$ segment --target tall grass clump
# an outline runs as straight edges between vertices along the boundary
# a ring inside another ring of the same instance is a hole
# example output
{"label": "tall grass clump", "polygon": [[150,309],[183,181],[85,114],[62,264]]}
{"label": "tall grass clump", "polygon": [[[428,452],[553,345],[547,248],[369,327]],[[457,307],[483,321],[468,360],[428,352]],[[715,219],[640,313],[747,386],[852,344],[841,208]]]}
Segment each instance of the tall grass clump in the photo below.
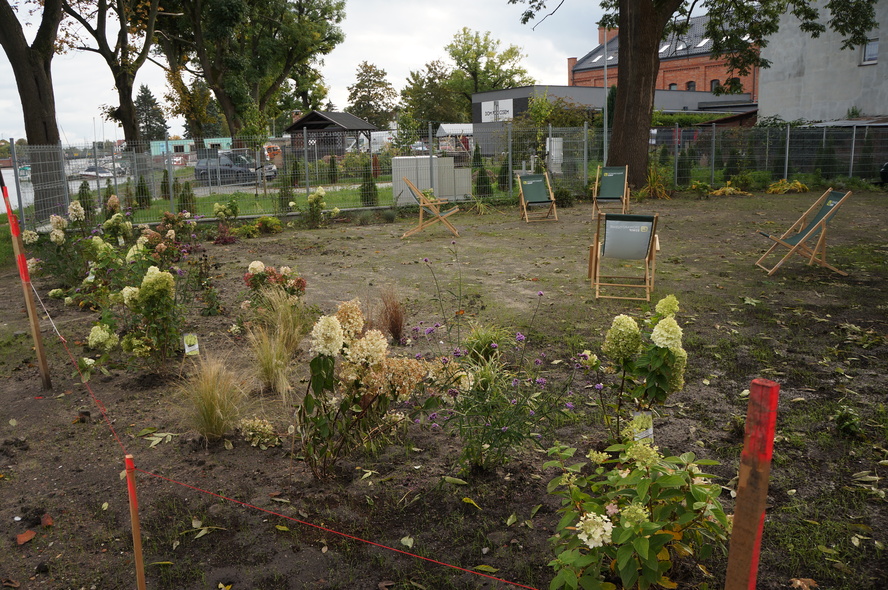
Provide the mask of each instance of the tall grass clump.
{"label": "tall grass clump", "polygon": [[289,294],[284,290],[276,286],[266,286],[259,291],[256,300],[255,317],[254,321],[257,327],[274,332],[283,347],[291,357],[295,354],[303,337],[308,333],[314,322],[316,314],[298,298]]}
{"label": "tall grass clump", "polygon": [[241,388],[236,374],[228,369],[225,361],[210,357],[202,357],[194,373],[179,385],[179,394],[184,405],[184,418],[187,425],[195,430],[209,442],[219,440],[228,432],[236,427],[245,398],[245,394]]}
{"label": "tall grass clump", "polygon": [[388,286],[380,292],[381,304],[378,320],[379,326],[388,333],[391,338],[397,343],[401,343],[405,336],[406,318],[406,311],[394,287]]}
{"label": "tall grass clump", "polygon": [[291,354],[285,341],[286,335],[280,332],[270,330],[260,327],[249,330],[248,339],[256,360],[254,370],[263,390],[269,390],[279,394],[286,400],[290,387],[288,372],[288,366]]}

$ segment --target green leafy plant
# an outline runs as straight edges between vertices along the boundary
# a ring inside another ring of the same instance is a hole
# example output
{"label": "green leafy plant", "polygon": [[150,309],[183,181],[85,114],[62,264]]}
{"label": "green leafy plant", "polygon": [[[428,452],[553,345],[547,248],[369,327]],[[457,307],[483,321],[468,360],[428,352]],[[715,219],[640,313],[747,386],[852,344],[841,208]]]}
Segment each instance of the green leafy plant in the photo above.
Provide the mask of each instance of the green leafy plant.
{"label": "green leafy plant", "polygon": [[611,446],[603,452],[590,451],[587,456],[592,467],[589,473],[584,462],[573,462],[577,449],[560,444],[547,450],[551,460],[543,465],[560,471],[548,484],[549,493],[561,499],[561,518],[551,539],[557,557],[549,563],[556,574],[549,587],[553,590],[564,588],[591,590],[614,590],[617,582],[624,588],[647,589],[654,585],[676,588],[668,576],[677,561],[684,558],[707,559],[715,549],[724,547],[730,528],[730,522],[718,500],[721,487],[711,482],[714,476],[703,473],[699,467],[718,464],[709,460],[698,460],[692,452],[664,458],[653,445],[633,440],[634,434],[631,427],[627,433],[628,442]]}
{"label": "green leafy plant", "polygon": [[256,219],[256,226],[262,234],[273,234],[283,232],[282,222],[277,217],[263,216]]}
{"label": "green leafy plant", "polygon": [[245,418],[239,421],[237,427],[243,437],[251,446],[266,450],[281,445],[282,443],[281,439],[276,432],[273,425],[267,420],[259,417]]}

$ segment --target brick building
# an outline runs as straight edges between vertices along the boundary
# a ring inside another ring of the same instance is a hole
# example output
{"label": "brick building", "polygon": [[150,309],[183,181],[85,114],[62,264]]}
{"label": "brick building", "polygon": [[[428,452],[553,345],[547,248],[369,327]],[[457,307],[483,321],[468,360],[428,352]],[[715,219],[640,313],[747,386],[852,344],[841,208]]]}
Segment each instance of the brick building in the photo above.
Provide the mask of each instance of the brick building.
{"label": "brick building", "polygon": [[[711,40],[705,37],[704,30],[708,15],[690,18],[687,34],[671,36],[660,44],[660,64],[656,87],[659,90],[677,90],[710,91],[727,80],[728,74],[725,59],[711,59]],[[618,57],[619,42],[618,29],[599,28],[599,46],[581,58],[568,57],[568,86],[604,87],[604,58],[606,49],[608,86],[616,85],[618,72]],[[750,95],[753,102],[758,101],[758,68],[753,68],[748,75],[739,77],[744,91]]]}

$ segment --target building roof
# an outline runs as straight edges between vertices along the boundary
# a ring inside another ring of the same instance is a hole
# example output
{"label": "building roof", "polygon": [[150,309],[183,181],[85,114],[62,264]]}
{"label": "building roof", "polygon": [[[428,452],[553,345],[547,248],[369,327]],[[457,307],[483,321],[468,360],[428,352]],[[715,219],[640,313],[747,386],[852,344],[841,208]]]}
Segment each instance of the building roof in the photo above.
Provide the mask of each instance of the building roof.
{"label": "building roof", "polygon": [[473,135],[473,123],[442,123],[439,127],[436,136],[440,137],[456,135]]}
{"label": "building roof", "polygon": [[310,131],[325,130],[348,131],[376,131],[377,127],[366,121],[347,112],[330,112],[310,111],[298,119],[285,130],[289,133],[299,132],[305,129]]}
{"label": "building roof", "polygon": [[[661,60],[678,59],[684,59],[697,56],[707,56],[711,54],[712,46],[712,40],[705,37],[705,28],[709,20],[708,15],[693,17],[689,19],[687,32],[682,34],[673,34],[660,43],[659,56]],[[607,64],[609,68],[618,65],[619,34],[605,44],[600,45],[578,60],[572,69],[574,72],[579,71],[602,69],[604,64],[605,47],[607,51]]]}

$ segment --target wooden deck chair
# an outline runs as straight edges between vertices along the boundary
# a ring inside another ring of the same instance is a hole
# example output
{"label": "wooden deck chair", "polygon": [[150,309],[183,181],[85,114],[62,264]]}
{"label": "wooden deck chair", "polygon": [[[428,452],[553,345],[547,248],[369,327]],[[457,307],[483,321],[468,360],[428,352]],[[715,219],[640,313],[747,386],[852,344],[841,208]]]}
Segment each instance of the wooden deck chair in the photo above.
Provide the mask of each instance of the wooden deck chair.
{"label": "wooden deck chair", "polygon": [[401,240],[420,231],[436,223],[440,222],[444,225],[452,232],[454,236],[459,237],[458,231],[446,218],[460,210],[457,205],[446,211],[442,212],[440,208],[443,205],[447,205],[448,201],[438,198],[430,198],[413,184],[406,176],[402,178],[407,185],[410,193],[419,205],[419,221],[417,226],[409,230],[402,235]]}
{"label": "wooden deck chair", "polygon": [[[826,245],[827,224],[836,213],[841,205],[852,193],[848,192],[835,191],[830,188],[782,235],[772,235],[762,231],[757,232],[775,242],[755,264],[761,268],[767,271],[769,276],[774,274],[782,264],[795,254],[808,259],[808,264],[817,264],[830,269],[843,276],[848,276],[846,272],[840,270],[826,262]],[[769,268],[762,263],[778,247],[784,247],[789,250],[773,267]]]}
{"label": "wooden deck chair", "polygon": [[[597,298],[605,298],[650,301],[654,286],[654,278],[656,253],[659,249],[658,237],[656,233],[658,219],[658,215],[641,215],[611,214],[602,213],[598,216],[594,241],[590,248],[589,255],[588,276],[591,280]],[[643,269],[641,273],[633,275],[603,275],[601,266],[603,258],[609,258],[632,261],[641,261]],[[645,295],[635,297],[622,295],[632,289],[643,289]],[[604,287],[621,295],[608,295],[601,292]]]}
{"label": "wooden deck chair", "polygon": [[593,217],[601,213],[603,205],[610,205],[615,204],[621,206],[621,214],[628,214],[629,208],[628,166],[618,166],[604,167],[598,166],[593,191]]}
{"label": "wooden deck chair", "polygon": [[[548,174],[516,174],[518,180],[521,216],[526,222],[550,219],[557,221],[557,213],[555,199]],[[545,207],[545,214],[531,217],[530,207]]]}

